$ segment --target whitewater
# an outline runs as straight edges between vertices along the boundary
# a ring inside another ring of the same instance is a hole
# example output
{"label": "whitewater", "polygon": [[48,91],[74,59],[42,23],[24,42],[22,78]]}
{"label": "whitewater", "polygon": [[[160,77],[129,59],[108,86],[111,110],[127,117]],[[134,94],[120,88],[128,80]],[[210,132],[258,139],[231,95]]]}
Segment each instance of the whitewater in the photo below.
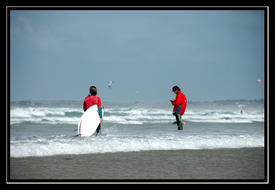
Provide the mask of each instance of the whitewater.
{"label": "whitewater", "polygon": [[[103,102],[105,112],[102,125],[102,130],[100,136],[82,137],[77,137],[75,129],[80,118],[83,113],[82,108],[82,102],[78,101],[19,101],[10,103],[10,124],[9,128],[10,140],[10,157],[17,157],[40,156],[48,156],[66,154],[84,154],[114,152],[124,152],[158,150],[210,149],[231,148],[264,147],[264,124],[265,118],[263,102],[255,101],[231,101],[200,103],[188,103],[186,112],[182,118],[188,124],[184,125],[183,131],[178,131],[176,125],[172,123],[176,120],[172,114],[172,106],[168,103],[153,104],[141,103],[121,103]],[[239,105],[242,105],[242,114]]]}

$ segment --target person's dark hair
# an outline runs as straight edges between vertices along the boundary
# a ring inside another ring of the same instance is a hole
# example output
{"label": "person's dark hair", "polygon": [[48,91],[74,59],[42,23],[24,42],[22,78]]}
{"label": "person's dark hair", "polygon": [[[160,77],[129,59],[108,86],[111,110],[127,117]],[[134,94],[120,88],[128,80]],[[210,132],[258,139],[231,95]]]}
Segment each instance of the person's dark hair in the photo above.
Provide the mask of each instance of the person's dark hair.
{"label": "person's dark hair", "polygon": [[177,90],[181,91],[179,87],[178,86],[174,86],[172,89],[173,92]]}
{"label": "person's dark hair", "polygon": [[91,95],[97,95],[97,88],[94,86],[90,86],[90,90],[89,90]]}

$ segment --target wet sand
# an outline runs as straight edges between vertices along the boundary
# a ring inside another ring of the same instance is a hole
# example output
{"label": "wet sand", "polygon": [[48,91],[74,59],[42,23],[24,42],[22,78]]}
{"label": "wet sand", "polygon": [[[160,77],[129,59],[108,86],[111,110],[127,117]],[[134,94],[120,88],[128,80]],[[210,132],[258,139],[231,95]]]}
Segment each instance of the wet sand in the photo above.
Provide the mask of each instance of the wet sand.
{"label": "wet sand", "polygon": [[72,155],[63,155],[43,157],[10,158],[10,179],[15,181],[20,179],[29,180],[54,180],[58,179],[63,180],[89,180],[93,181],[100,180],[173,180],[205,180],[210,179],[219,180],[263,180],[265,175],[264,164],[264,148],[241,148],[239,149],[215,149],[193,150],[171,150],[167,151],[163,150],[155,151],[129,152],[94,154]]}

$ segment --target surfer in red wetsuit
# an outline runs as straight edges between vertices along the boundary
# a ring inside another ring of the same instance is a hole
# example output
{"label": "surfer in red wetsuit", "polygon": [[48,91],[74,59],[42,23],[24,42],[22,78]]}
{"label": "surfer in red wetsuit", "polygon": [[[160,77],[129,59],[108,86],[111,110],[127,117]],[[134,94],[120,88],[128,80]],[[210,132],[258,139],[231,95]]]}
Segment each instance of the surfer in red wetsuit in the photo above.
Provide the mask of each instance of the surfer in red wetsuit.
{"label": "surfer in red wetsuit", "polygon": [[176,95],[176,99],[170,100],[172,104],[174,107],[173,111],[173,115],[175,115],[177,123],[178,129],[178,130],[182,130],[183,129],[182,125],[184,124],[185,125],[186,123],[182,121],[182,115],[184,114],[186,107],[187,103],[187,99],[184,94],[183,94],[178,86],[174,86],[172,89],[172,90]]}
{"label": "surfer in red wetsuit", "polygon": [[100,123],[96,130],[96,136],[100,131],[102,120],[102,106],[100,97],[97,96],[97,88],[95,86],[91,86],[89,90],[90,94],[85,98],[83,105],[83,110],[85,111],[89,108],[94,105],[97,105],[100,118]]}

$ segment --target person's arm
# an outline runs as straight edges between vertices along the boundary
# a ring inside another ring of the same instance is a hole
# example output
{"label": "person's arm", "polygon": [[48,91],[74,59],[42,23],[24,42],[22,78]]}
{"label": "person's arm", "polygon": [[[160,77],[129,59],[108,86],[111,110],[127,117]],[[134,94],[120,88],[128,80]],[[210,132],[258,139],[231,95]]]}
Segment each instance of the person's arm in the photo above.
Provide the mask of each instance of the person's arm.
{"label": "person's arm", "polygon": [[98,103],[97,103],[99,115],[100,117],[100,124],[102,121],[102,107],[101,100],[98,96]]}
{"label": "person's arm", "polygon": [[98,107],[98,110],[100,118],[102,119],[102,107]]}
{"label": "person's arm", "polygon": [[182,104],[181,98],[177,95],[176,98],[176,100],[172,102],[173,105],[177,107],[178,106],[181,104]]}

